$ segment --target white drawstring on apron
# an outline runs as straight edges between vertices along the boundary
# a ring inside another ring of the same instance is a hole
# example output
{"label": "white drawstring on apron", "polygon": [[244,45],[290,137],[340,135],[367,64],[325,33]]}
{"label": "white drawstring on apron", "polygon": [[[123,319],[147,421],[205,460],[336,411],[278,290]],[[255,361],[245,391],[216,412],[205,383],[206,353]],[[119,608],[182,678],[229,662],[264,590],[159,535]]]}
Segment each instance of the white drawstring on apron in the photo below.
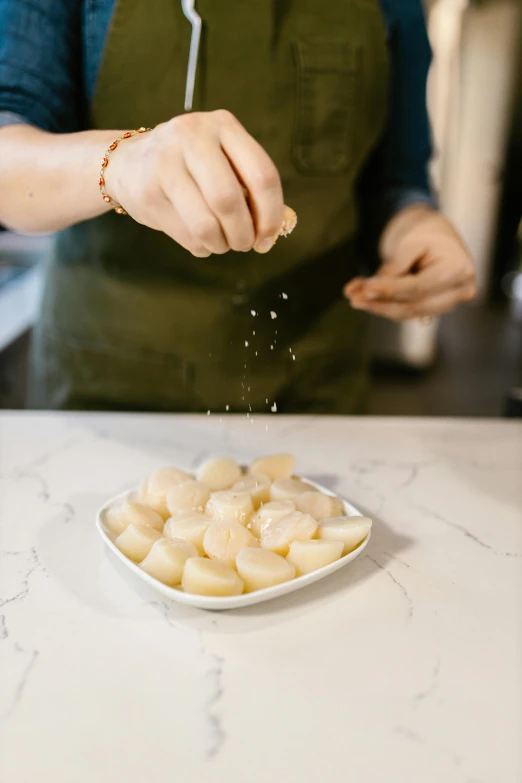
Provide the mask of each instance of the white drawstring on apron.
{"label": "white drawstring on apron", "polygon": [[195,9],[195,0],[181,0],[182,9],[185,16],[192,25],[192,31],[186,80],[185,101],[184,107],[187,112],[192,110],[197,66],[202,26],[202,22],[201,18]]}

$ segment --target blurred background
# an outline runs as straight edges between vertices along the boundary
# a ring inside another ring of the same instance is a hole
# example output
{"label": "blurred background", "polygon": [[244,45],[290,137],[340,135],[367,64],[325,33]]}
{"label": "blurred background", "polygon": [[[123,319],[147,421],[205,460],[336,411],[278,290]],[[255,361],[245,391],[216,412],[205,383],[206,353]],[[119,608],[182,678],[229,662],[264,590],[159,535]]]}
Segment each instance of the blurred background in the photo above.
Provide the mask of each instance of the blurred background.
{"label": "blurred background", "polygon": [[[487,416],[522,415],[522,0],[427,0],[426,9],[434,60],[429,83],[429,104],[436,152],[432,164],[433,181],[443,211],[453,220],[470,247],[477,266],[479,293],[477,300],[427,327],[415,322],[399,325],[375,318],[374,326],[374,381],[370,404],[371,414]],[[25,408],[28,350],[41,289],[41,264],[51,241],[49,237],[22,236],[0,229],[0,408]]]}

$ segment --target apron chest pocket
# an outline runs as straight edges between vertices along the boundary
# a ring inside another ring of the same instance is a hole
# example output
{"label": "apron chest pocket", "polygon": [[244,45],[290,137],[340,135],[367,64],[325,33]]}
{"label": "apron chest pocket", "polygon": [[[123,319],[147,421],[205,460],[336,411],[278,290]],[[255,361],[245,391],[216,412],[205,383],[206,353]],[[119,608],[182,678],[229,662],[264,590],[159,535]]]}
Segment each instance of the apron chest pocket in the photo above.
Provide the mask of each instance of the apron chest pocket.
{"label": "apron chest pocket", "polygon": [[297,83],[296,116],[293,144],[293,156],[295,165],[301,173],[314,175],[332,175],[346,172],[352,164],[354,156],[354,145],[357,140],[357,111],[361,64],[361,50],[346,40],[302,39],[293,44]]}

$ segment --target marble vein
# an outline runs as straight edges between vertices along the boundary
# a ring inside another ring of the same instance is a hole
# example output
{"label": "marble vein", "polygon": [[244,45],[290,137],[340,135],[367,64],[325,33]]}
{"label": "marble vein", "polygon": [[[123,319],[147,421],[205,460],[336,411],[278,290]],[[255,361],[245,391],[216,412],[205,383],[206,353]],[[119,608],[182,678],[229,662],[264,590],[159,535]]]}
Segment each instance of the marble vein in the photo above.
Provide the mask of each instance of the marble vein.
{"label": "marble vein", "polygon": [[518,558],[522,557],[522,553],[507,552],[503,552],[496,549],[468,530],[465,526],[446,518],[426,507],[416,503],[411,503],[410,505],[429,517],[445,524],[461,533],[466,537],[481,547],[490,551],[494,554],[503,557]]}
{"label": "marble vein", "polygon": [[167,623],[170,627],[176,630],[181,630],[182,626],[174,620],[171,616],[170,609],[169,605],[165,602],[161,601],[149,601],[144,605],[155,607],[159,610]]}
{"label": "marble vein", "polygon": [[414,731],[407,727],[397,726],[393,728],[393,733],[399,736],[402,736],[418,744],[424,744],[424,739],[418,734]]}
{"label": "marble vein", "polygon": [[386,557],[399,563],[405,567],[411,570],[411,566],[398,556],[394,554],[387,552],[383,551],[382,554]]}
{"label": "marble vein", "polygon": [[44,502],[49,504],[64,514],[64,523],[69,523],[75,515],[74,507],[69,502],[57,502],[52,500],[47,482],[41,474],[35,471],[26,469],[17,469],[14,473],[0,476],[0,479],[18,481],[27,479],[36,483],[39,489],[35,495]]}
{"label": "marble vein", "polygon": [[25,599],[29,591],[29,581],[33,573],[39,569],[45,570],[41,562],[36,548],[32,547],[29,552],[14,552],[6,551],[0,552],[0,558],[5,557],[23,557],[27,558],[27,569],[21,580],[21,588],[18,593],[8,598],[0,598],[0,608],[12,603],[22,601]]}
{"label": "marble vein", "polygon": [[408,592],[402,583],[397,580],[389,570],[382,565],[375,559],[369,555],[367,555],[368,559],[375,564],[378,568],[386,573],[399,588],[405,598],[407,602],[408,608],[408,617],[412,618],[413,614],[413,602]]}
{"label": "marble vein", "polygon": [[209,684],[210,694],[205,704],[205,714],[206,720],[209,730],[210,740],[206,755],[207,760],[211,760],[218,756],[227,738],[220,711],[220,705],[224,694],[223,681],[223,674],[224,658],[207,650],[202,639],[202,654],[209,659],[211,665],[206,674],[206,678]]}
{"label": "marble vein", "polygon": [[29,655],[29,659],[23,670],[19,681],[15,689],[12,701],[3,715],[3,720],[5,720],[11,716],[21,701],[24,691],[26,688],[32,672],[39,656],[39,650],[34,650],[28,651],[23,648],[17,643],[15,643],[14,648],[17,654]]}
{"label": "marble vein", "polygon": [[[204,717],[208,730],[208,745],[205,756],[207,760],[212,760],[218,756],[227,738],[227,734],[224,728],[220,708],[224,693],[223,682],[223,674],[224,658],[210,651],[207,646],[202,631],[198,631],[199,647],[201,655],[206,664],[204,677],[208,687],[208,695],[204,704]],[[175,630],[186,632],[186,627],[172,618],[170,605],[166,602],[160,601],[148,601],[145,605],[157,608],[168,625]]]}
{"label": "marble vein", "polygon": [[413,696],[413,703],[415,707],[418,707],[421,702],[425,700],[428,696],[434,692],[438,685],[441,668],[441,661],[440,657],[438,657],[433,667],[432,674],[432,681],[429,686],[424,689],[425,690],[420,691]]}
{"label": "marble vein", "polygon": [[438,460],[433,459],[423,462],[416,462],[373,459],[364,459],[352,462],[349,468],[352,472],[363,476],[368,475],[377,470],[401,470],[406,471],[406,476],[402,482],[396,487],[396,491],[405,489],[412,485],[424,468],[434,466]]}

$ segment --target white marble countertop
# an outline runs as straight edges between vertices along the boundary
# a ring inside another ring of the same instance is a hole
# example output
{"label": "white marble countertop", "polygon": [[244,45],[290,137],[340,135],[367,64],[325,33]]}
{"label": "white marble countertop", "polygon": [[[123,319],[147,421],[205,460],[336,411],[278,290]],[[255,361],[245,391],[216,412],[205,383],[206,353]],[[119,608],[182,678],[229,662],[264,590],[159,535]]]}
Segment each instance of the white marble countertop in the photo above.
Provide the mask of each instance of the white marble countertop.
{"label": "white marble countertop", "polygon": [[[208,783],[280,783],[519,783],[522,777],[522,426],[515,422],[400,419],[257,418],[252,426],[240,418],[50,414],[21,413],[0,415],[0,778],[3,783]],[[282,449],[295,451],[300,471],[338,490],[375,519],[374,536],[363,556],[328,579],[276,601],[218,615],[167,603],[107,557],[94,525],[95,510],[106,498],[131,485],[157,465],[172,463],[190,468],[210,452],[226,452],[243,459]]]}

